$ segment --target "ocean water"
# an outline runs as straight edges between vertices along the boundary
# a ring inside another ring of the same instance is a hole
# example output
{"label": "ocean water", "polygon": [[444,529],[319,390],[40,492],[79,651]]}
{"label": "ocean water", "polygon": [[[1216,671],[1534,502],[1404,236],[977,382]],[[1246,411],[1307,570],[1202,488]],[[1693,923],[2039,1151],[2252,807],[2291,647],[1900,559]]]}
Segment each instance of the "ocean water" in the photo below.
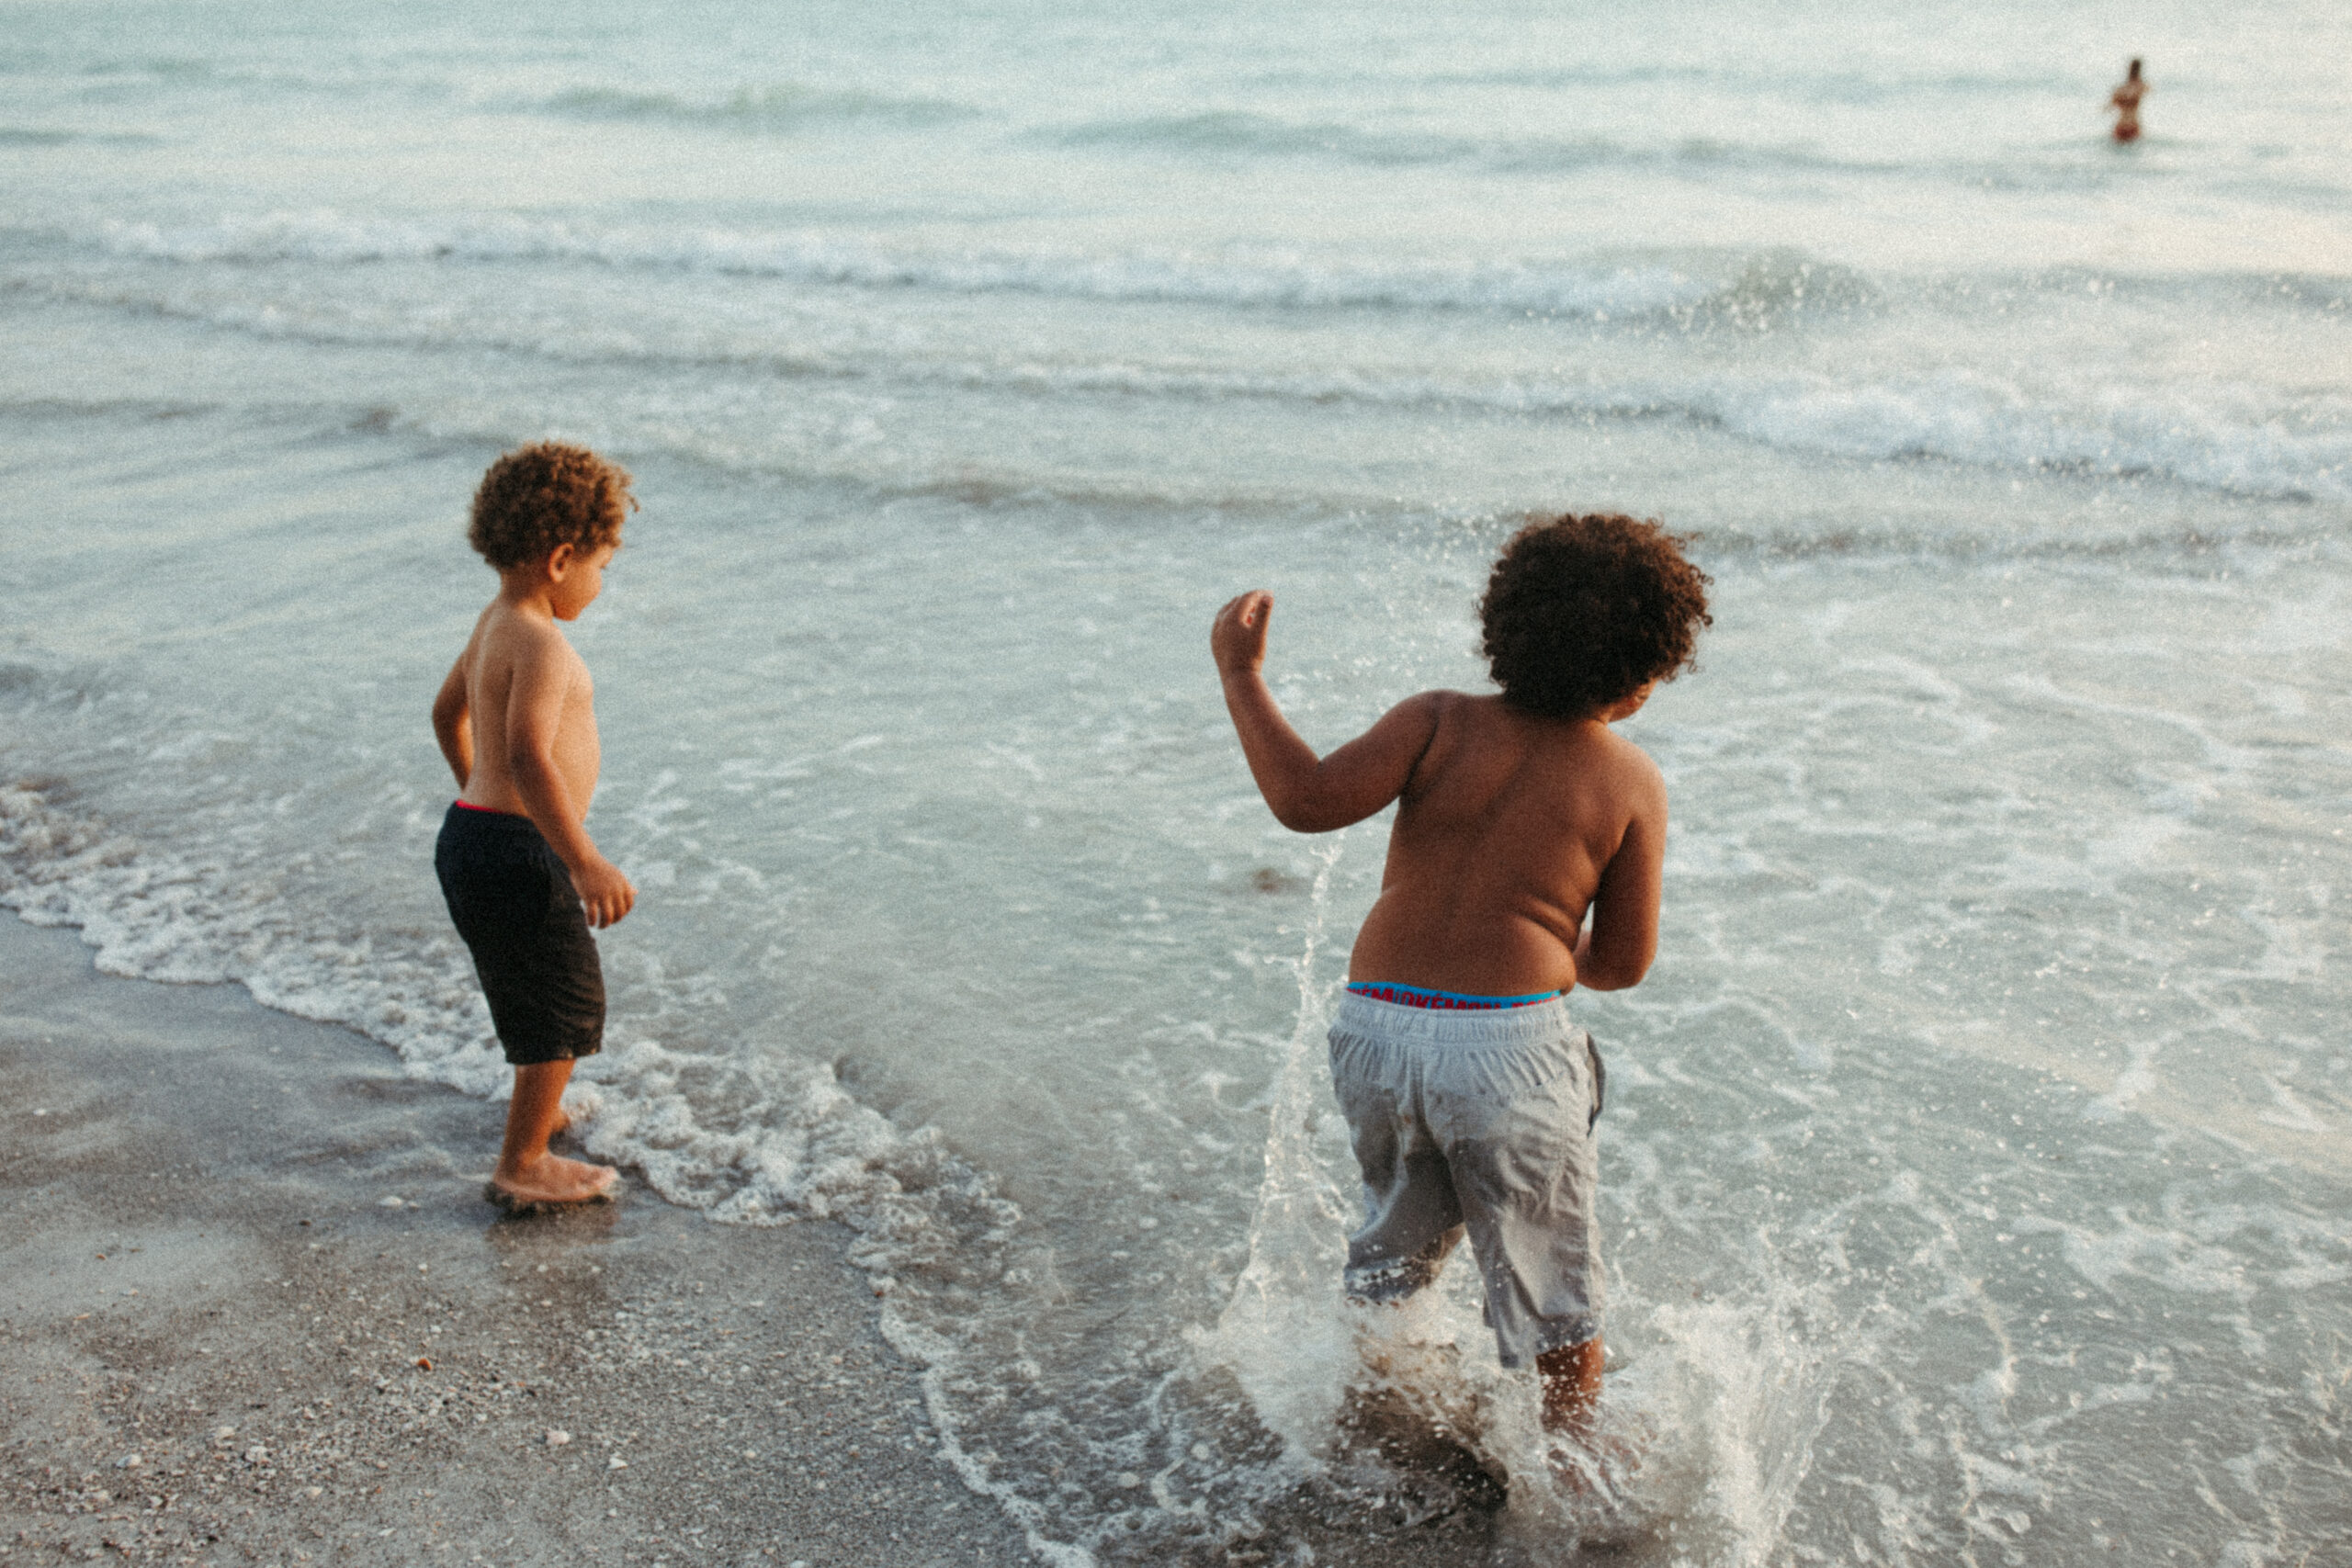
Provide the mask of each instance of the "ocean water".
{"label": "ocean water", "polygon": [[[461,541],[471,485],[500,449],[543,434],[591,441],[633,468],[645,507],[576,640],[598,675],[607,771],[590,826],[643,894],[603,944],[614,1006],[608,1051],[580,1075],[590,1145],[721,1222],[845,1218],[950,1455],[1055,1563],[1604,1560],[1643,1564],[2313,1564],[2352,1559],[2352,136],[2342,74],[2352,23],[2340,6],[1466,4],[809,6],[17,4],[0,28],[0,902],[81,931],[115,973],[244,983],[267,1004],[364,1030],[420,1076],[494,1096],[506,1076],[428,869],[447,780],[424,710],[493,581]],[[1355,1199],[1319,1032],[1380,866],[1385,819],[1312,840],[1274,826],[1241,767],[1205,651],[1210,614],[1242,587],[1275,590],[1274,683],[1308,737],[1333,745],[1417,689],[1480,686],[1473,605],[1499,541],[1541,508],[1628,509],[1692,532],[1717,595],[1702,665],[1626,728],[1665,769],[1675,807],[1660,961],[1638,990],[1575,999],[1611,1066],[1602,1149],[1614,1463],[1583,1494],[1554,1484],[1525,1384],[1498,1372],[1464,1266],[1413,1314],[1351,1321],[1333,1279]],[[2147,56],[2146,140],[2113,148],[2098,107],[2131,52]]]}

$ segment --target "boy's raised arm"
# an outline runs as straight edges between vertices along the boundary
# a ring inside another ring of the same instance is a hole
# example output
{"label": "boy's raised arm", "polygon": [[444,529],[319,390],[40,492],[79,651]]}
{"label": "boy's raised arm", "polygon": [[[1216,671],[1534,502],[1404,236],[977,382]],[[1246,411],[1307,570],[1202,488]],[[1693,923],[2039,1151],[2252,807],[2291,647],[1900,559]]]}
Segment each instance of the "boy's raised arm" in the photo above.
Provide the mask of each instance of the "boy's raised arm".
{"label": "boy's raised arm", "polygon": [[1272,595],[1254,590],[1231,600],[1220,610],[1212,630],[1212,645],[1227,705],[1256,783],[1279,822],[1297,832],[1326,832],[1374,815],[1400,795],[1437,727],[1437,698],[1430,693],[1408,699],[1390,710],[1366,732],[1320,760],[1285,718],[1262,677]]}

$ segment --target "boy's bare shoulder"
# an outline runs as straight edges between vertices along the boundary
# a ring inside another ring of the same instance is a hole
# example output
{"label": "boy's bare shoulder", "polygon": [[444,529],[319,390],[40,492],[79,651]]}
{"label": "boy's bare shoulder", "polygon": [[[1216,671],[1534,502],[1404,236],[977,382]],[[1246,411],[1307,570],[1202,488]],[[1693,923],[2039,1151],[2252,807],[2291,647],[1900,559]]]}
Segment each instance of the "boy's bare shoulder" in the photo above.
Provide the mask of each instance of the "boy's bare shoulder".
{"label": "boy's bare shoulder", "polygon": [[1640,746],[1607,727],[1599,727],[1608,759],[1612,787],[1624,797],[1629,806],[1663,812],[1668,794],[1663,773],[1654,760]]}
{"label": "boy's bare shoulder", "polygon": [[1426,762],[1436,761],[1442,754],[1465,745],[1477,745],[1475,705],[1486,700],[1470,693],[1442,689],[1422,691],[1398,702],[1382,717],[1381,724],[1421,734],[1420,761]]}
{"label": "boy's bare shoulder", "polygon": [[561,666],[578,678],[586,679],[585,663],[552,620],[518,613],[502,600],[492,600],[479,621],[474,640],[486,669],[502,668],[517,671],[535,671],[552,664]]}
{"label": "boy's bare shoulder", "polygon": [[1429,801],[1441,795],[1456,807],[1493,790],[1517,786],[1546,796],[1562,790],[1594,808],[1603,797],[1627,816],[1663,814],[1667,799],[1663,773],[1645,750],[1605,724],[1541,717],[1512,707],[1498,694],[1432,689],[1399,702],[1381,722],[1419,729],[1425,737],[1404,793],[1408,801]]}
{"label": "boy's bare shoulder", "polygon": [[1429,695],[1451,699],[1440,707],[1441,739],[1450,720],[1458,720],[1464,742],[1473,749],[1489,746],[1516,751],[1528,765],[1589,784],[1597,779],[1607,791],[1634,800],[1664,800],[1664,775],[1645,751],[1607,724],[1542,717],[1513,708],[1499,695],[1439,692]]}
{"label": "boy's bare shoulder", "polygon": [[1452,708],[1459,703],[1473,700],[1468,694],[1447,690],[1428,690],[1407,697],[1395,704],[1384,717],[1392,720],[1406,719],[1432,728],[1442,725]]}

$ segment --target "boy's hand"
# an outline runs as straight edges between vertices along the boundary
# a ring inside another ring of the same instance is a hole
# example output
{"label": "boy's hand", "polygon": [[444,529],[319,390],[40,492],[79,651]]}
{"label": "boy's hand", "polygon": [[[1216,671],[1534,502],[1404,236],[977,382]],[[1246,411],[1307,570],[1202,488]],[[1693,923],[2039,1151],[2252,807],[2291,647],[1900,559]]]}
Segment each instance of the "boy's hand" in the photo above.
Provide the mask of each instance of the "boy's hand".
{"label": "boy's hand", "polygon": [[573,873],[572,880],[585,908],[588,925],[604,929],[619,921],[632,909],[637,891],[630,880],[613,864],[600,856],[583,869]]}
{"label": "boy's hand", "polygon": [[1272,595],[1265,591],[1249,591],[1229,601],[1217,614],[1212,631],[1212,651],[1221,676],[1256,672],[1261,669],[1266,656]]}

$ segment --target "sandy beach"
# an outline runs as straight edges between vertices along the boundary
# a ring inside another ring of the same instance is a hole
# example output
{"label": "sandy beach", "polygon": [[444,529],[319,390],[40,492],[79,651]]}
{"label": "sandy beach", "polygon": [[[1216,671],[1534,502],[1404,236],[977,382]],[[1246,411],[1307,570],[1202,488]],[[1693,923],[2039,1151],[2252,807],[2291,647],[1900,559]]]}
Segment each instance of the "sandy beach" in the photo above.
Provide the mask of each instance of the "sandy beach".
{"label": "sandy beach", "polygon": [[[671,1563],[939,1568],[1037,1561],[1019,1529],[940,1459],[914,1369],[878,1334],[869,1279],[848,1260],[850,1231],[820,1221],[769,1228],[714,1224],[632,1184],[618,1203],[517,1221],[480,1197],[503,1108],[401,1077],[391,1055],[362,1037],[266,1010],[236,986],[171,986],[98,975],[76,933],[0,922],[0,1562],[122,1560],[161,1563]],[[1422,1477],[1375,1498],[1301,1487],[1245,1539],[1190,1540],[1182,1562],[1346,1561],[1403,1568],[1518,1560],[1495,1487],[1464,1455],[1361,1409],[1345,1422]]]}
{"label": "sandy beach", "polygon": [[0,1559],[24,1563],[118,1557],[141,1562],[980,1564],[1026,1560],[1019,1534],[935,1458],[914,1372],[876,1335],[873,1299],[837,1225],[721,1226],[635,1190],[616,1205],[555,1218],[504,1221],[479,1195],[502,1108],[405,1079],[380,1045],[262,1009],[238,987],[171,987],[98,976],[76,936],[7,919],[0,931]]}

